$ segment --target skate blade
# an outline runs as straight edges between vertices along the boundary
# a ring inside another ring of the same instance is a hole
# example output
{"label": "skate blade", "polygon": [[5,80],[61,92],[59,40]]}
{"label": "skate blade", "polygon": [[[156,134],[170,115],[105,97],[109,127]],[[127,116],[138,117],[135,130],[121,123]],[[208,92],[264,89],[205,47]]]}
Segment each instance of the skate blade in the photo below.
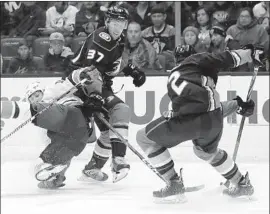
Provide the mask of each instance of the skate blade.
{"label": "skate blade", "polygon": [[87,176],[83,174],[78,178],[77,177],[77,181],[88,183],[101,183],[106,181],[108,179],[102,180],[97,180],[93,178]]}
{"label": "skate blade", "polygon": [[39,181],[47,181],[52,178],[61,173],[67,166],[68,165],[59,165],[55,166],[50,166],[46,168],[43,169],[36,174],[36,179]]}
{"label": "skate blade", "polygon": [[39,189],[55,190],[56,190],[60,188],[65,186],[65,183],[63,183],[57,186],[52,185],[44,183],[44,182],[48,182],[47,181],[43,181],[39,183],[38,186]]}
{"label": "skate blade", "polygon": [[169,196],[165,198],[156,198],[155,196],[154,201],[154,203],[159,204],[180,204],[185,203],[187,202],[187,198],[186,198],[185,194],[179,194],[177,195]]}
{"label": "skate blade", "polygon": [[129,170],[128,168],[124,168],[122,169],[117,172],[113,172],[113,183],[115,183],[121,180],[127,176],[129,171]]}

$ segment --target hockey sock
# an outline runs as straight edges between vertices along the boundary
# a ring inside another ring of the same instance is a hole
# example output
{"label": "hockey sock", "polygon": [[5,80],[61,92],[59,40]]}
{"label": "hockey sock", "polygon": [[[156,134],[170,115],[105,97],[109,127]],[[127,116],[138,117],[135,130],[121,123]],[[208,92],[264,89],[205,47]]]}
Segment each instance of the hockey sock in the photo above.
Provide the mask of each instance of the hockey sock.
{"label": "hockey sock", "polygon": [[177,176],[177,174],[174,168],[174,161],[173,161],[169,152],[165,147],[162,147],[157,150],[148,154],[148,156],[149,160],[157,170],[162,176],[165,180],[169,180],[173,178],[175,176]]}
{"label": "hockey sock", "polygon": [[90,161],[86,166],[85,169],[92,169],[93,167],[96,168],[101,169],[105,164],[109,158],[109,157],[111,153],[111,145],[106,143],[102,142],[102,140],[98,139],[95,145],[95,146],[94,150],[93,155]]}
{"label": "hockey sock", "polygon": [[28,111],[30,117],[30,104],[29,104],[25,102],[6,101],[1,101],[1,118],[6,119],[16,119],[25,117],[25,115]]}
{"label": "hockey sock", "polygon": [[123,157],[126,155],[126,151],[127,147],[124,143],[122,143],[120,139],[116,138],[112,138],[111,140],[112,150],[112,157],[118,156]]}
{"label": "hockey sock", "polygon": [[220,150],[213,160],[209,163],[226,179],[233,183],[233,184],[237,184],[242,179],[242,175],[239,170],[237,164],[233,161],[231,157],[229,157],[226,151],[222,150]]}

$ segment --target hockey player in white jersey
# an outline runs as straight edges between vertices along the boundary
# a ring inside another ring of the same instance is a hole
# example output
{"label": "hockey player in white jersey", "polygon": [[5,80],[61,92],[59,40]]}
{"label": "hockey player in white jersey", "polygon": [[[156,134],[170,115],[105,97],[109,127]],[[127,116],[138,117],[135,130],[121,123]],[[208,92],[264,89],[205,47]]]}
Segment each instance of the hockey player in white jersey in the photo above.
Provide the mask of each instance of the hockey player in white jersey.
{"label": "hockey player in white jersey", "polygon": [[74,93],[62,99],[57,103],[55,103],[48,109],[34,119],[32,123],[37,126],[47,130],[47,136],[50,140],[49,144],[40,155],[40,159],[35,168],[35,175],[37,180],[41,181],[38,185],[39,188],[48,188],[52,189],[64,186],[65,176],[65,172],[69,166],[72,158],[80,154],[88,142],[94,128],[88,126],[93,113],[102,111],[103,101],[101,95],[102,81],[98,71],[93,67],[74,71],[72,76],[69,76],[65,81],[61,81],[57,83],[52,87],[45,90],[37,83],[31,84],[27,89],[27,100],[31,103],[8,101],[1,101],[1,118],[6,119],[19,119],[29,114],[28,118],[34,115],[50,105],[50,101],[71,88],[85,78],[89,80],[87,84]]}

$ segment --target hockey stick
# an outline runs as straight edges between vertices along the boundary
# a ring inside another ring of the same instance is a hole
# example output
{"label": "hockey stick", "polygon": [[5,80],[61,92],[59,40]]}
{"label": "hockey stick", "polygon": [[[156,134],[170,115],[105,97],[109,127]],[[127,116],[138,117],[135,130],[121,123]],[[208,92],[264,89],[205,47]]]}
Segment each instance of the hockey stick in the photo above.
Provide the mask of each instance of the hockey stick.
{"label": "hockey stick", "polygon": [[[131,151],[149,168],[161,179],[166,183],[168,182],[161,176],[161,175],[154,166],[143,157],[126,139],[124,139],[122,135],[115,130],[112,126],[100,113],[96,113],[95,115],[118,137],[122,142],[126,144]],[[185,192],[190,192],[197,191],[205,187],[203,186],[205,185],[198,185],[200,186],[185,187]]]}
{"label": "hockey stick", "polygon": [[79,86],[83,85],[87,80],[88,79],[83,79],[82,81],[75,85],[70,89],[61,95],[57,98],[52,101],[47,107],[38,112],[30,118],[17,127],[11,132],[7,135],[1,139],[1,143],[2,143],[19,130],[29,123],[33,121],[36,117],[40,115],[50,108],[51,108],[53,104],[61,99],[67,95],[72,92],[75,92]]}
{"label": "hockey stick", "polygon": [[[246,118],[247,117],[242,116],[241,122],[239,128],[238,134],[235,146],[233,154],[233,160],[235,163],[237,155],[240,144],[240,142],[244,126]],[[254,66],[254,73],[251,80],[248,92],[246,101],[249,101],[251,98],[251,96],[255,82],[260,66],[256,66],[255,68]],[[230,183],[230,181],[228,180],[223,184],[222,182],[221,185],[226,185],[224,186],[229,187]]]}
{"label": "hockey stick", "polygon": [[[235,148],[234,147],[233,159],[235,162],[236,158],[238,151],[239,147],[242,134],[245,121],[246,117],[242,116],[242,117],[239,129],[237,138]],[[258,73],[259,67],[255,67],[254,70],[254,74],[251,80],[247,96],[247,103],[251,98],[251,96],[255,82],[256,78]]]}

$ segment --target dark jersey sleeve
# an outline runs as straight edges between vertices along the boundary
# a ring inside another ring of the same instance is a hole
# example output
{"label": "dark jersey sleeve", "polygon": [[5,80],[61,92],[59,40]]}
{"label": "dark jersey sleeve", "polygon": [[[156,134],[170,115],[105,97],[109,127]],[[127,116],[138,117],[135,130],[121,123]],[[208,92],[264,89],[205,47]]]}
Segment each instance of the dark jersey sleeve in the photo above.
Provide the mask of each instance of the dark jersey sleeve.
{"label": "dark jersey sleeve", "polygon": [[182,66],[189,65],[194,65],[201,69],[204,75],[204,71],[207,72],[210,70],[214,72],[218,72],[221,69],[228,69],[236,66],[236,61],[233,55],[228,51],[223,51],[225,52],[215,53],[209,53],[205,52],[203,53],[195,54],[185,59],[181,64]]}

